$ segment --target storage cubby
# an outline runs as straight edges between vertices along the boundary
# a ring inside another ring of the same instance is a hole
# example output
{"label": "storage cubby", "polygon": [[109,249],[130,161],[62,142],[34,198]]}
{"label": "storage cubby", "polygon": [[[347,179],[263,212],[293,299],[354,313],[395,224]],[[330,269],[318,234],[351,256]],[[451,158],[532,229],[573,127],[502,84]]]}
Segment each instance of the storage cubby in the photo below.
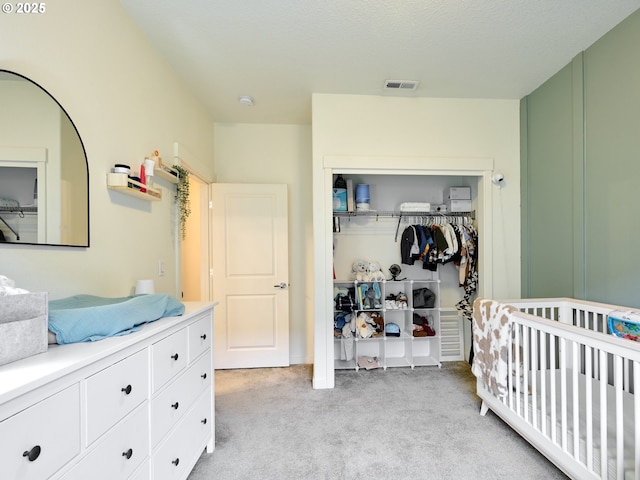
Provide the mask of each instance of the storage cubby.
{"label": "storage cubby", "polygon": [[[439,295],[439,279],[434,278],[422,280],[386,281],[378,282],[334,281],[334,369],[359,369],[366,365],[370,368],[409,367],[432,365],[440,366],[440,338],[438,334],[440,327],[438,299]],[[435,335],[416,336],[414,315],[418,315],[427,320]],[[414,308],[414,296],[423,292],[426,287],[433,295],[433,304],[420,303]],[[365,302],[362,296],[363,291],[376,293],[372,303]],[[363,363],[363,357],[376,359],[376,365]]]}

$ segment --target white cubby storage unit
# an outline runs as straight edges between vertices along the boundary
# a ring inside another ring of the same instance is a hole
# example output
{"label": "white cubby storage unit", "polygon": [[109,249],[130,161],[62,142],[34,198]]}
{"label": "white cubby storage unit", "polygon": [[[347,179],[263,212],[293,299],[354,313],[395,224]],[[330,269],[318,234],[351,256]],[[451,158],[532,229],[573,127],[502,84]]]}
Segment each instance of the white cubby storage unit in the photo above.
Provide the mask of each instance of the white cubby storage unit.
{"label": "white cubby storage unit", "polygon": [[[435,273],[432,279],[371,282],[339,280],[334,281],[336,292],[353,292],[355,302],[351,310],[348,300],[334,304],[334,369],[384,368],[395,367],[440,366],[441,340],[440,330],[439,285],[440,281]],[[435,303],[427,307],[414,305],[414,292],[427,287],[435,296]],[[361,301],[357,292],[364,285],[367,289],[377,287],[380,293],[375,304],[371,307]],[[415,336],[414,331],[414,318],[415,314],[427,321],[436,335]],[[358,326],[362,321],[360,317],[363,313],[371,317],[377,317],[377,331],[364,330]],[[344,335],[341,329],[342,323],[340,317],[347,323],[353,319],[356,324],[355,333]],[[389,335],[385,327],[391,323],[399,326],[399,336]],[[375,359],[375,363],[367,364],[363,359]],[[371,336],[363,337],[362,331]]]}

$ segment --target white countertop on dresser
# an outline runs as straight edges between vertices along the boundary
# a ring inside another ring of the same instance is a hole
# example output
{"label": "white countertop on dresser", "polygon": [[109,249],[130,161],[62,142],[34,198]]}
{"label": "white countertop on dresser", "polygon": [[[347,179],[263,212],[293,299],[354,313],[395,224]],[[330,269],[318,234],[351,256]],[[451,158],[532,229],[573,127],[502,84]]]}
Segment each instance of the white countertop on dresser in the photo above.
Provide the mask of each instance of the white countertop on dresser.
{"label": "white countertop on dresser", "polygon": [[68,373],[105,358],[114,353],[136,344],[161,332],[168,330],[199,313],[215,306],[219,302],[184,302],[186,312],[181,316],[164,318],[145,325],[139,331],[126,335],[109,338],[94,342],[87,342],[64,345],[49,345],[48,351],[1,366],[0,367],[0,405],[20,396],[24,393],[44,385]]}

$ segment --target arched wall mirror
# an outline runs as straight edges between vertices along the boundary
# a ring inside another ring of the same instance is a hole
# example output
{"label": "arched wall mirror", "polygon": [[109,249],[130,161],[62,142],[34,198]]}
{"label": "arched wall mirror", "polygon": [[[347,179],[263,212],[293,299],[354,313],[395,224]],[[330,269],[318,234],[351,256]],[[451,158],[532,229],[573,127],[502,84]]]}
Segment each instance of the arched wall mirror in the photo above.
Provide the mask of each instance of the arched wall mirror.
{"label": "arched wall mirror", "polygon": [[22,75],[5,70],[0,70],[0,242],[37,245],[89,246],[89,205],[88,166],[85,149],[75,125],[60,104],[41,86]]}

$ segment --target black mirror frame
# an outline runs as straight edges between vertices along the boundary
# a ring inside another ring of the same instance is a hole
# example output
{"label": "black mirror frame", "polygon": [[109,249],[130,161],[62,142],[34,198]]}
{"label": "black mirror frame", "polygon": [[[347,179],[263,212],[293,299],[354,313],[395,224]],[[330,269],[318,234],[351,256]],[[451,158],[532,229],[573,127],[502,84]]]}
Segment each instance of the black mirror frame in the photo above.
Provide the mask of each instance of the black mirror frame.
{"label": "black mirror frame", "polygon": [[14,71],[4,69],[0,69],[0,74],[10,74],[21,78],[42,90],[51,99],[55,102],[55,103],[66,116],[73,128],[77,136],[84,155],[84,160],[86,165],[87,207],[87,226],[86,245],[81,244],[73,245],[64,244],[44,243],[18,242],[0,242],[0,246],[5,245],[21,245],[44,246],[64,247],[83,248],[90,248],[90,195],[89,172],[89,167],[87,155],[83,140],[76,126],[68,112],[64,108],[50,92],[32,79]]}

